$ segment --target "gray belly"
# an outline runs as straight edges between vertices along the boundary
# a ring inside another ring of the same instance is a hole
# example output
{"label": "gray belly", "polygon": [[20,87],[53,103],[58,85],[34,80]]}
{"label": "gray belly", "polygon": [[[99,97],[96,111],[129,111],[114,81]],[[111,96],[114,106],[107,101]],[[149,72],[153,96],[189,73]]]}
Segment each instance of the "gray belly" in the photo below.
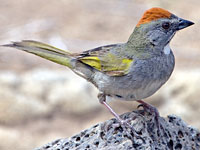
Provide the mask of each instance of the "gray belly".
{"label": "gray belly", "polygon": [[99,90],[110,96],[125,100],[138,100],[146,98],[150,96],[156,92],[169,78],[173,70],[174,66],[174,57],[172,53],[172,51],[170,54],[166,56],[166,55],[161,56],[152,58],[147,60],[139,60],[135,61],[131,68],[129,73],[126,75],[119,77],[113,77],[105,75],[101,73],[97,73],[94,77],[94,79],[96,83]]}

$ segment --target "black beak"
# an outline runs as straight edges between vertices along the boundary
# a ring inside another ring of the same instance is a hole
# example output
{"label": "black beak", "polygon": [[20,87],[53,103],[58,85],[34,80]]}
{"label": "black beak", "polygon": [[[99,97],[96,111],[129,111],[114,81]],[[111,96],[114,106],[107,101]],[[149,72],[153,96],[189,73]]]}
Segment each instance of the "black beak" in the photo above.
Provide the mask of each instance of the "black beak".
{"label": "black beak", "polygon": [[194,24],[193,22],[186,20],[180,18],[179,23],[178,30],[180,30],[190,26]]}

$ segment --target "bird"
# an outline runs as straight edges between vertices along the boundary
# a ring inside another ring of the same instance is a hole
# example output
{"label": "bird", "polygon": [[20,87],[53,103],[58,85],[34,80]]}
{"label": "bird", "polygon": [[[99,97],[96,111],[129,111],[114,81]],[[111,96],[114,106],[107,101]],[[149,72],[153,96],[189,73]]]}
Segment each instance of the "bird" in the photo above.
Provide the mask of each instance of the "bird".
{"label": "bird", "polygon": [[123,125],[125,122],[109,105],[106,100],[110,98],[118,99],[124,101],[137,101],[146,109],[155,114],[156,121],[158,121],[159,113],[157,109],[143,100],[144,99],[152,95],[159,90],[162,85],[165,84],[170,77],[174,69],[175,59],[172,51],[170,47],[170,42],[176,33],[176,32],[194,24],[193,22],[181,18],[162,8],[154,7],[146,10],[134,29],[127,42],[123,43],[106,45],[76,53],[72,53],[67,50],[63,50],[47,44],[31,40],[23,40],[19,42],[12,42],[12,43],[3,45],[3,46],[15,48],[41,57],[54,62],[68,67],[76,74],[93,84],[99,91],[98,98],[100,103],[104,105],[116,118]]}

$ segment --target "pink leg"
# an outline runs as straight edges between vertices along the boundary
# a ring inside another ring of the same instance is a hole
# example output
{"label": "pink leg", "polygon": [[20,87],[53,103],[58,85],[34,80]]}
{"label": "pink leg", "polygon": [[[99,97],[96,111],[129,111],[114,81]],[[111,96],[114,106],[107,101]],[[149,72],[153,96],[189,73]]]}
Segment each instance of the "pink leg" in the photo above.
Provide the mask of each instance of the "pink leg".
{"label": "pink leg", "polygon": [[103,101],[102,104],[110,111],[113,116],[115,116],[116,119],[121,123],[123,123],[123,121],[117,113],[105,102],[107,101]]}
{"label": "pink leg", "polygon": [[100,93],[98,94],[99,102],[105,106],[117,120],[121,123],[123,123],[123,121],[117,113],[106,103],[106,96],[102,93]]}
{"label": "pink leg", "polygon": [[128,124],[125,120],[121,119],[119,115],[112,109],[108,103],[106,103],[106,95],[102,93],[100,93],[98,94],[99,102],[105,106],[111,113],[120,123],[121,124],[129,127],[132,128],[131,125]]}

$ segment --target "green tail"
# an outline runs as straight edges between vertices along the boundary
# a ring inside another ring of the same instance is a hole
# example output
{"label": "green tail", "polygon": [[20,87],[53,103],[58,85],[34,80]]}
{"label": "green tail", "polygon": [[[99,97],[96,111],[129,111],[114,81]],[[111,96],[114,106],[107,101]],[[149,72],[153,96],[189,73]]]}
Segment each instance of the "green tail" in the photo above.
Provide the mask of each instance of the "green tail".
{"label": "green tail", "polygon": [[3,45],[3,46],[16,48],[39,56],[54,62],[68,67],[72,69],[71,60],[74,58],[70,56],[70,53],[52,46],[39,42],[30,40],[24,40],[20,42],[14,42],[10,44]]}

